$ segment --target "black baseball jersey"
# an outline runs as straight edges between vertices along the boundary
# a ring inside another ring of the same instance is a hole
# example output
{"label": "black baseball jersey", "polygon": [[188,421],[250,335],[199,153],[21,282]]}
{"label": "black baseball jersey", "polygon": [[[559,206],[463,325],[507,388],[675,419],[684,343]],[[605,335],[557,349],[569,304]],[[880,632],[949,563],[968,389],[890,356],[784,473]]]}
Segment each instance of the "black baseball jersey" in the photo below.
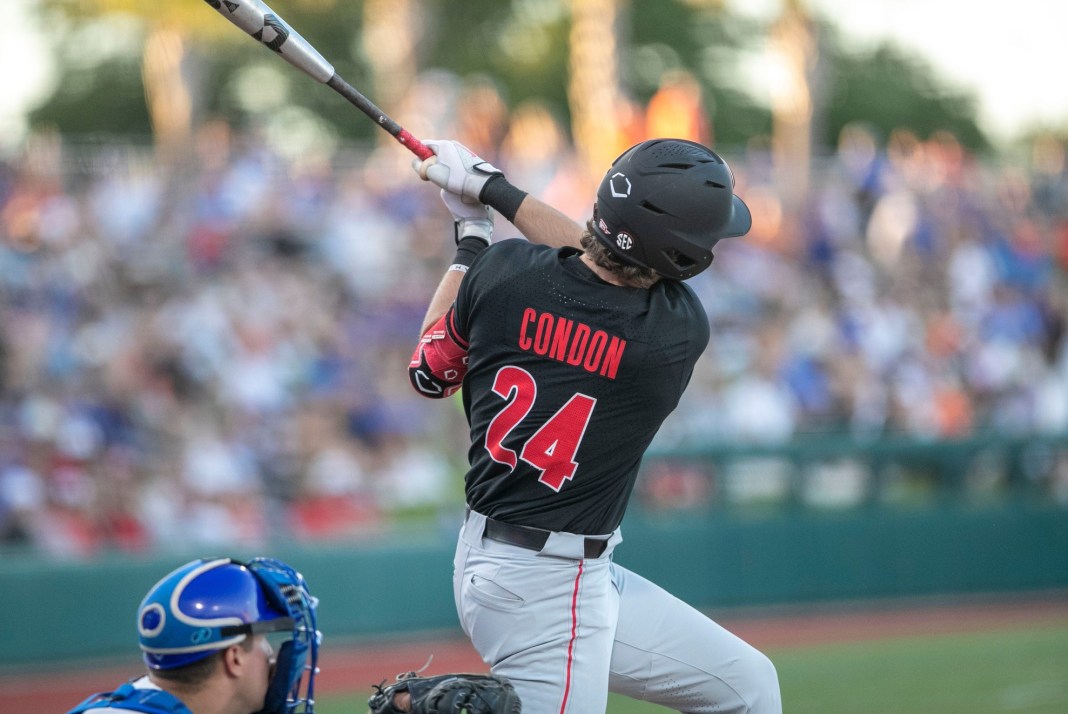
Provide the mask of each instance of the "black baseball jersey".
{"label": "black baseball jersey", "polygon": [[581,262],[579,250],[553,249],[512,238],[483,250],[465,277],[448,320],[458,339],[467,343],[467,371],[463,381],[463,402],[471,429],[470,468],[466,476],[467,501],[473,509],[498,520],[552,530],[592,535],[611,533],[621,523],[644,453],[663,421],[676,406],[709,339],[708,318],[693,291],[680,281],[661,280],[650,289],[616,287],[600,279]]}

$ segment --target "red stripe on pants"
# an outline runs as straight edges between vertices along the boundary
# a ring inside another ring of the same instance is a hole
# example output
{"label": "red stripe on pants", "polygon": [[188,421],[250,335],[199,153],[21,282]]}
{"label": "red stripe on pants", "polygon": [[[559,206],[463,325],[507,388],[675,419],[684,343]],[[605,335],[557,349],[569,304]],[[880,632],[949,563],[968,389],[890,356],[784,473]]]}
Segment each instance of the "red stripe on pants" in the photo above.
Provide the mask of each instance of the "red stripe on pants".
{"label": "red stripe on pants", "polygon": [[560,710],[560,714],[564,714],[566,710],[569,697],[572,676],[573,656],[574,645],[577,637],[578,618],[577,609],[580,582],[583,571],[584,562],[580,560],[577,574],[575,579],[572,597],[571,612],[571,636],[569,641],[567,663],[564,695]]}

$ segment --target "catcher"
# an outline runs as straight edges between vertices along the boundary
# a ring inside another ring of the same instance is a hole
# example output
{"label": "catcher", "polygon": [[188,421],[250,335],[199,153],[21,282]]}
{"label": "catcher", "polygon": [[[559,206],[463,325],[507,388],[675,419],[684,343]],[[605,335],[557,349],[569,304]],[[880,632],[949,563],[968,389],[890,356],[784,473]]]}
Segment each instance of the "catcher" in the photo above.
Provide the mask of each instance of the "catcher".
{"label": "catcher", "polygon": [[172,571],[148,591],[137,611],[138,640],[147,672],[112,691],[92,695],[67,714],[117,714],[131,712],[155,714],[313,714],[314,686],[321,637],[316,624],[317,598],[311,595],[302,576],[287,564],[266,557],[243,561],[227,558],[196,559]]}
{"label": "catcher", "polygon": [[[139,605],[137,619],[139,643],[148,672],[109,692],[93,694],[67,714],[268,714],[314,714],[314,689],[321,639],[316,620],[317,602],[300,573],[278,560],[263,558],[241,561],[228,558],[196,559],[174,570],[152,587]],[[475,675],[447,675],[420,678],[409,672],[387,687],[379,687],[369,703],[374,714],[394,712],[434,713],[511,714],[520,712],[518,697],[504,678]]]}

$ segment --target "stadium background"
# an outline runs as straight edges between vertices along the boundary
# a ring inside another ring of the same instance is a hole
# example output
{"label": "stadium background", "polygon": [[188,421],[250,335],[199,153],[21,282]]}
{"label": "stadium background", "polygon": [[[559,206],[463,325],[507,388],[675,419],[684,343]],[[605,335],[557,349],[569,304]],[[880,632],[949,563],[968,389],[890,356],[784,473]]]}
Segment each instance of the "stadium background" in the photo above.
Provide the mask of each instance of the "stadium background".
{"label": "stadium background", "polygon": [[[827,613],[845,611],[868,637],[946,633],[951,604],[973,614],[966,629],[1004,628],[1035,617],[1014,651],[1025,666],[993,681],[988,711],[1062,711],[1068,694],[1067,664],[1068,636],[1043,645],[1041,633],[1064,632],[1068,618],[1068,343],[1066,126],[1038,127],[1008,144],[985,136],[968,93],[943,85],[924,63],[890,46],[846,50],[832,23],[792,1],[767,25],[740,18],[714,2],[279,2],[273,5],[351,79],[418,137],[456,136],[505,169],[511,180],[584,220],[599,170],[621,149],[646,136],[673,135],[711,143],[730,160],[755,219],[750,236],[719,251],[714,267],[691,282],[707,306],[714,336],[683,402],[658,437],[628,516],[620,559],[727,622],[758,629],[770,646],[783,646],[784,697],[801,711],[822,699],[820,646],[837,639]],[[411,175],[408,155],[333,94],[300,76],[192,0],[150,14],[135,2],[48,0],[39,6],[55,36],[63,82],[29,114],[31,130],[0,162],[0,584],[6,649],[0,661],[0,691],[38,703],[57,677],[97,690],[131,661],[133,607],[159,573],[202,553],[277,554],[300,566],[323,599],[323,621],[338,664],[387,641],[403,654],[374,653],[371,662],[416,669],[433,650],[463,654],[448,589],[449,545],[461,512],[465,428],[459,405],[427,407],[407,385],[405,366],[425,303],[446,260],[447,218],[435,195]],[[756,52],[776,58],[780,82],[755,98],[731,82],[731,57]],[[938,679],[922,705],[954,689]],[[1010,637],[993,637],[987,665]],[[95,38],[107,51],[73,52]],[[890,612],[905,624],[873,628]],[[875,699],[866,710],[905,711]],[[382,675],[359,673],[355,690]]]}

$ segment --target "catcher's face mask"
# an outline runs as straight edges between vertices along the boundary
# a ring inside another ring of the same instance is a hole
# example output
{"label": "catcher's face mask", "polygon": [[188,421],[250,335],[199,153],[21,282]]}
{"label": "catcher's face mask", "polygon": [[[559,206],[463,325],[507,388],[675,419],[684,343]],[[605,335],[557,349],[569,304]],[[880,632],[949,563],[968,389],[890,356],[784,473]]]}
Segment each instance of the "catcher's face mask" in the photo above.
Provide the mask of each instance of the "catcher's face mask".
{"label": "catcher's face mask", "polygon": [[317,598],[311,596],[302,576],[284,563],[272,559],[258,558],[248,563],[249,569],[256,574],[274,606],[287,612],[292,629],[292,638],[281,643],[278,648],[272,675],[265,699],[264,708],[256,714],[314,714],[314,686],[321,635],[317,628],[316,617]]}

